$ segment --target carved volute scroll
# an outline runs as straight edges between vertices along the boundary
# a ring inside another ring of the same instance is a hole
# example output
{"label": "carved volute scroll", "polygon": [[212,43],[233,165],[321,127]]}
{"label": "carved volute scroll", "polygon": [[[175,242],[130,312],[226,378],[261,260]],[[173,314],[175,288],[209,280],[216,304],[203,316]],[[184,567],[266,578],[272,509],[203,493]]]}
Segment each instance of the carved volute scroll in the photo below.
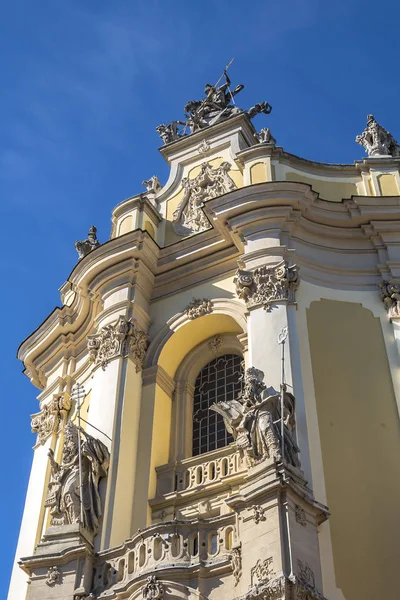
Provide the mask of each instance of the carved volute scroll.
{"label": "carved volute scroll", "polygon": [[53,399],[49,402],[43,405],[42,410],[35,414],[31,415],[31,424],[32,432],[37,434],[39,442],[42,446],[52,434],[58,432],[70,409],[71,405],[69,395],[64,394],[53,395]]}
{"label": "carved volute scroll", "polygon": [[124,317],[120,316],[117,321],[105,326],[96,334],[87,336],[89,356],[95,367],[100,366],[104,370],[112,359],[121,356],[125,357],[128,356],[132,359],[136,366],[138,372],[142,367],[145,357],[149,339],[146,333],[137,328],[136,321],[132,319],[128,320]]}
{"label": "carved volute scroll", "polygon": [[202,163],[200,172],[195,178],[191,179],[187,177],[183,178],[182,183],[184,191],[184,195],[178,207],[173,216],[173,224],[175,232],[181,235],[186,235],[203,231],[210,228],[210,224],[202,209],[203,205],[206,200],[220,196],[236,188],[235,184],[228,173],[232,165],[228,162],[222,162],[219,167],[213,169],[209,162]]}
{"label": "carved volute scroll", "polygon": [[263,266],[251,271],[239,269],[236,273],[234,280],[237,296],[245,301],[248,308],[262,306],[269,311],[274,304],[285,302],[289,304],[295,304],[295,292],[299,285],[298,267],[295,265],[289,266],[286,261],[283,261],[272,267]]}

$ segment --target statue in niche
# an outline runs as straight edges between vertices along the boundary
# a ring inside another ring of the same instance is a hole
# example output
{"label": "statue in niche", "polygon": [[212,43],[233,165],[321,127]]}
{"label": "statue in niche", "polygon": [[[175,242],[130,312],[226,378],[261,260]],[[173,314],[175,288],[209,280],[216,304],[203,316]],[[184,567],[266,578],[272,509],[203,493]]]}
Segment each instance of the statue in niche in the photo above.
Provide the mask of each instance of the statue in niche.
{"label": "statue in niche", "polygon": [[[246,456],[252,464],[266,459],[282,460],[281,448],[280,415],[281,398],[279,393],[268,395],[264,381],[264,372],[252,367],[245,372],[243,390],[237,399],[222,401],[214,404],[209,408],[222,415],[226,428],[233,436],[241,456]],[[299,450],[295,441],[294,396],[285,390],[284,397],[284,441],[285,453],[284,460],[296,467],[300,466],[298,455]]]}
{"label": "statue in niche", "polygon": [[[54,459],[54,452],[50,449],[48,454],[51,467],[51,479],[48,485],[48,491],[45,506],[50,508],[51,520],[51,525],[63,525],[75,523],[80,523],[81,501],[81,495],[79,475],[78,428],[70,421],[64,431],[64,443],[61,464]],[[91,436],[81,429],[82,485],[83,520],[82,525],[89,531],[96,534],[98,530],[101,513],[101,501],[99,493],[99,480],[107,475],[109,463],[109,453],[107,447],[101,442]]]}

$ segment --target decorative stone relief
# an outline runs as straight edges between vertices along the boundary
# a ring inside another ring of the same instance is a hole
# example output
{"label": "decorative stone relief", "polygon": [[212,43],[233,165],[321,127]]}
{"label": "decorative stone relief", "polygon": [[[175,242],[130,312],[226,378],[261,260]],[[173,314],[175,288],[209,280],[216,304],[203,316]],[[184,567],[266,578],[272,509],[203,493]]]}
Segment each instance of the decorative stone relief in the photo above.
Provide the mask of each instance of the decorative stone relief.
{"label": "decorative stone relief", "polygon": [[253,513],[253,518],[256,524],[257,524],[261,521],[265,521],[266,519],[265,512],[266,514],[266,508],[262,507],[259,505],[255,505],[252,507]]}
{"label": "decorative stone relief", "polygon": [[400,318],[400,280],[388,279],[390,280],[385,280],[379,284],[381,298],[388,313],[390,319]]}
{"label": "decorative stone relief", "polygon": [[54,567],[50,567],[47,573],[46,578],[46,584],[49,586],[53,586],[61,581],[61,574],[57,567],[53,566]]}
{"label": "decorative stone relief", "polygon": [[145,600],[162,600],[164,593],[164,588],[162,584],[156,580],[156,578],[153,574],[147,578],[147,581],[142,590],[142,595]]}
{"label": "decorative stone relief", "polygon": [[300,559],[297,560],[298,572],[297,577],[300,582],[304,584],[308,585],[313,588],[315,588],[315,578],[313,572],[307,563],[303,563]]}
{"label": "decorative stone relief", "polygon": [[[226,68],[223,74],[219,81],[224,77],[224,83],[218,86],[218,84],[214,85],[206,84],[204,91],[205,98],[198,100],[190,100],[184,108],[185,114],[185,121],[173,121],[169,124],[164,123],[156,128],[164,143],[167,144],[187,134],[188,129],[190,134],[207,127],[227,120],[239,114],[246,114],[250,120],[260,113],[269,114],[273,108],[268,103],[264,101],[255,105],[246,111],[236,106],[233,99],[244,87],[241,83],[232,90],[230,88],[230,82]],[[180,131],[179,125],[183,126]]]}
{"label": "decorative stone relief", "polygon": [[295,292],[298,287],[299,283],[298,269],[297,265],[289,266],[286,261],[283,261],[272,267],[263,266],[258,268],[253,271],[247,271],[239,269],[236,273],[234,280],[237,296],[245,301],[248,308],[250,308],[262,305],[266,310],[270,311],[275,303],[286,302],[290,304],[295,304]]}
{"label": "decorative stone relief", "polygon": [[104,371],[111,360],[119,356],[130,357],[136,365],[137,373],[142,367],[145,357],[149,339],[146,333],[138,329],[134,319],[128,320],[124,317],[120,316],[117,321],[102,328],[99,333],[87,336],[87,341],[90,360],[94,363],[94,367],[100,365]]}
{"label": "decorative stone relief", "polygon": [[199,154],[206,154],[210,151],[211,147],[208,141],[204,139],[200,145],[199,146],[197,150]]}
{"label": "decorative stone relief", "polygon": [[255,565],[251,570],[251,586],[254,586],[255,584],[268,581],[271,577],[273,573],[272,567],[273,561],[272,557],[262,560],[258,559]]}
{"label": "decorative stone relief", "polygon": [[400,157],[400,146],[391,134],[380,125],[376,121],[372,114],[369,114],[367,118],[367,125],[362,134],[356,137],[356,142],[364,147],[365,150],[369,157],[380,156]]}
{"label": "decorative stone relief", "polygon": [[57,433],[71,406],[70,400],[68,396],[64,394],[60,395],[55,395],[51,401],[43,405],[42,410],[38,413],[31,415],[31,424],[32,432],[38,434],[38,441],[42,446],[53,433]]}
{"label": "decorative stone relief", "polygon": [[212,311],[212,302],[208,299],[199,299],[193,298],[192,300],[185,310],[186,313],[189,319],[192,320],[211,313]]}
{"label": "decorative stone relief", "polygon": [[183,235],[200,232],[210,228],[210,224],[203,211],[202,208],[206,200],[220,196],[236,188],[235,184],[228,173],[231,168],[231,164],[225,161],[218,167],[213,169],[209,162],[202,163],[200,172],[193,180],[186,177],[182,179],[182,183],[184,194],[182,199],[177,209],[173,215],[173,225],[176,233]]}
{"label": "decorative stone relief", "polygon": [[221,336],[219,335],[215,335],[208,343],[208,344],[214,355],[216,355],[223,344],[223,340]]}
{"label": "decorative stone relief", "polygon": [[296,504],[295,507],[295,517],[297,522],[304,526],[306,526],[306,515],[304,510],[300,505]]}
{"label": "decorative stone relief", "polygon": [[100,244],[97,238],[97,229],[95,226],[91,226],[88,234],[88,238],[82,241],[76,241],[75,246],[78,253],[79,260],[83,258],[93,250],[99,246]]}
{"label": "decorative stone relief", "polygon": [[[241,457],[246,457],[251,464],[267,459],[278,461],[282,459],[281,451],[282,445],[280,430],[280,410],[281,398],[279,393],[264,397],[262,395],[266,389],[266,385],[263,381],[264,373],[256,368],[252,367],[245,372],[243,389],[238,398],[219,402],[211,405],[210,409],[222,415],[226,428],[232,434]],[[284,391],[284,460],[293,466],[300,467],[298,456],[299,449],[295,441],[294,402],[294,396]]]}
{"label": "decorative stone relief", "polygon": [[78,428],[70,421],[64,431],[64,442],[61,463],[55,461],[53,449],[48,452],[51,468],[51,479],[48,485],[48,491],[44,506],[50,509],[51,525],[64,525],[81,522],[81,501],[83,505],[83,525],[88,531],[97,534],[101,513],[101,501],[99,493],[99,480],[107,475],[109,463],[109,453],[107,448],[104,444],[81,429],[81,437],[82,489],[80,486],[78,444]]}
{"label": "decorative stone relief", "polygon": [[231,549],[230,558],[234,578],[235,582],[235,587],[239,582],[241,577],[242,571],[242,563],[241,548],[241,544]]}
{"label": "decorative stone relief", "polygon": [[142,185],[146,188],[147,192],[153,193],[155,194],[162,189],[162,186],[157,176],[153,175],[149,180],[143,180]]}
{"label": "decorative stone relief", "polygon": [[266,143],[275,145],[276,141],[274,137],[273,137],[271,133],[270,128],[264,128],[260,130],[260,132],[254,134],[256,139],[259,143]]}

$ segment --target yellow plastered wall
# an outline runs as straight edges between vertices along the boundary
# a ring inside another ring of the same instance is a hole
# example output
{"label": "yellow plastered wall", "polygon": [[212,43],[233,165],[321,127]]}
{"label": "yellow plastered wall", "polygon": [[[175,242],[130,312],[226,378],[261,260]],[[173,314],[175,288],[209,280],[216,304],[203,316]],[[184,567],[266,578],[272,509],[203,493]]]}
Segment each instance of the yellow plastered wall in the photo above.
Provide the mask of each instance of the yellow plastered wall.
{"label": "yellow plastered wall", "polygon": [[265,182],[267,181],[267,175],[266,164],[263,162],[259,162],[254,164],[253,164],[250,169],[250,173],[251,183],[254,184]]}
{"label": "yellow plastered wall", "polygon": [[286,180],[289,181],[305,183],[311,185],[314,191],[318,192],[321,198],[327,200],[340,202],[344,198],[349,198],[353,195],[357,195],[358,193],[356,184],[351,182],[328,181],[320,179],[309,177],[297,172],[286,172]]}
{"label": "yellow plastered wall", "polygon": [[399,191],[396,180],[394,175],[386,173],[387,174],[382,174],[378,176],[378,179],[381,191],[381,196],[394,196],[399,195]]}
{"label": "yellow plastered wall", "polygon": [[337,586],[342,589],[345,600],[363,600],[381,597],[383,588],[385,600],[398,600],[397,573],[399,558],[400,520],[397,515],[400,504],[400,439],[399,420],[380,322],[370,311],[355,303],[321,300],[311,304],[307,314],[311,355],[328,507],[331,513],[330,524]]}
{"label": "yellow plastered wall", "polygon": [[144,225],[144,229],[150,234],[153,239],[155,239],[155,230],[153,225],[150,221],[146,220],[145,219]]}
{"label": "yellow plastered wall", "polygon": [[133,220],[132,215],[127,215],[121,222],[119,228],[118,235],[120,236],[133,230]]}

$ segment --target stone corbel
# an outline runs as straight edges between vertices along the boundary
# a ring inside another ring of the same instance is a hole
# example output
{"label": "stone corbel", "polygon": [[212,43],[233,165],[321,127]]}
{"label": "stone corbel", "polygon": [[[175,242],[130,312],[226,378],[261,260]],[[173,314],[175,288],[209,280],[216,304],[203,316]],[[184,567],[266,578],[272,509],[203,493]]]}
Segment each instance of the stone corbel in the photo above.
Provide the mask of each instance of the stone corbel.
{"label": "stone corbel", "polygon": [[245,301],[248,309],[263,306],[267,311],[271,310],[273,305],[279,303],[295,304],[295,293],[299,284],[298,265],[289,266],[288,261],[283,261],[272,267],[264,266],[256,268],[253,272],[240,269],[236,272],[234,280],[237,296]]}
{"label": "stone corbel", "polygon": [[124,316],[120,316],[117,321],[103,327],[97,334],[87,336],[87,345],[90,359],[94,364],[94,368],[101,366],[104,371],[111,360],[118,357],[128,357],[132,359],[136,366],[136,372],[141,370],[145,357],[149,340],[147,334],[139,329],[134,319],[127,320]]}
{"label": "stone corbel", "polygon": [[43,445],[50,436],[54,433],[58,433],[70,409],[71,405],[69,396],[66,393],[54,395],[51,401],[43,405],[42,410],[39,412],[31,415],[31,424],[32,432],[37,434],[37,439],[39,444]]}

